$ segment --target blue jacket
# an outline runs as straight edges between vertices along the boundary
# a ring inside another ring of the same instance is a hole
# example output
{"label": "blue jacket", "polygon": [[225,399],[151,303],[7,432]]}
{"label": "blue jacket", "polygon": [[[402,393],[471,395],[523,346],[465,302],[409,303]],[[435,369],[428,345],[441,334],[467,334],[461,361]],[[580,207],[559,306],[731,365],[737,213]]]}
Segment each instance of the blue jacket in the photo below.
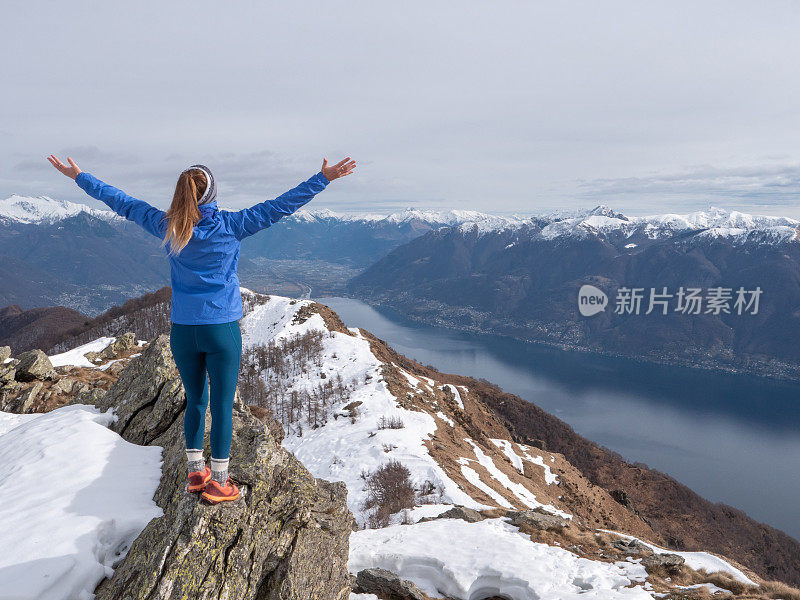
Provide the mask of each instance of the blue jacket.
{"label": "blue jacket", "polygon": [[[243,318],[243,309],[237,270],[242,239],[272,225],[282,217],[293,213],[325,188],[330,181],[320,171],[303,183],[272,200],[267,200],[252,207],[237,211],[219,210],[215,200],[199,207],[202,217],[195,226],[191,240],[176,256],[169,256],[172,288],[171,321],[177,324],[208,324],[229,322]],[[115,213],[138,224],[154,236],[164,239],[167,221],[162,222],[165,212],[129,195],[85,172],[81,172],[74,180],[86,193],[108,205]],[[164,251],[168,253],[171,244],[167,243]]]}

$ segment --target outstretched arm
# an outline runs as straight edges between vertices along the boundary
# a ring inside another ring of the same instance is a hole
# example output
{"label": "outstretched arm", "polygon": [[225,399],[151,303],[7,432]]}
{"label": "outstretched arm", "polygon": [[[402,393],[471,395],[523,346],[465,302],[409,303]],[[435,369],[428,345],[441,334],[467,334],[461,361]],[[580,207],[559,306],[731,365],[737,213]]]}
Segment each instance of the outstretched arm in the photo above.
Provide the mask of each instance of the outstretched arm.
{"label": "outstretched arm", "polygon": [[81,171],[72,159],[68,157],[69,166],[65,165],[53,155],[47,158],[53,166],[65,175],[75,180],[76,184],[88,194],[94,198],[103,202],[119,215],[138,224],[151,234],[160,238],[164,238],[164,226],[162,222],[165,212],[152,206],[145,202],[128,195],[121,190],[105,183],[88,173]]}
{"label": "outstretched arm", "polygon": [[270,226],[284,216],[292,214],[325,188],[331,180],[351,174],[356,165],[349,157],[334,165],[329,167],[325,158],[320,171],[303,183],[272,200],[268,200],[251,207],[235,212],[223,212],[235,236],[240,240]]}

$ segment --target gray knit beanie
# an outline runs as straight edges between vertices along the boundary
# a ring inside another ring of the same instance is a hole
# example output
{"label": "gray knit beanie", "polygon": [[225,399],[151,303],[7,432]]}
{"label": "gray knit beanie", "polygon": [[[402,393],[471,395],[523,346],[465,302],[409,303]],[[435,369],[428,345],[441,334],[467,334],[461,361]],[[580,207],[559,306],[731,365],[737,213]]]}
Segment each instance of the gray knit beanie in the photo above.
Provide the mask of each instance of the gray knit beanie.
{"label": "gray knit beanie", "polygon": [[181,173],[194,169],[199,169],[205,174],[207,182],[206,190],[203,195],[198,201],[198,205],[206,204],[214,201],[216,197],[216,187],[214,178],[209,168],[204,165],[197,164],[189,167]]}

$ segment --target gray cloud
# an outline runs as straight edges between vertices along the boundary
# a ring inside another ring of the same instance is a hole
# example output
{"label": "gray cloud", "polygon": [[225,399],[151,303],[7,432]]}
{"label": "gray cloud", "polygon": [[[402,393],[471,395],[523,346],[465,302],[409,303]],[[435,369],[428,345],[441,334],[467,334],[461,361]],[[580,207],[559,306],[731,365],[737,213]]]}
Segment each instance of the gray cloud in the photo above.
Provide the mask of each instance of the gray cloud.
{"label": "gray cloud", "polygon": [[657,173],[646,176],[617,178],[604,178],[578,182],[581,196],[594,202],[606,202],[625,203],[633,199],[648,206],[669,203],[690,208],[708,202],[724,207],[733,208],[745,206],[769,209],[771,213],[794,215],[800,214],[798,199],[800,195],[800,163],[764,164],[723,168],[706,165],[700,165],[671,173]]}
{"label": "gray cloud", "polygon": [[220,181],[220,202],[234,208],[278,194],[317,171],[323,155],[334,161],[350,154],[360,163],[357,174],[333,185],[315,200],[315,205],[371,211],[379,207],[449,207],[523,213],[588,206],[600,199],[628,212],[675,206],[701,208],[710,201],[791,208],[800,154],[794,133],[800,125],[800,72],[796,68],[800,8],[790,2],[756,6],[743,0],[657,4],[628,1],[536,3],[513,0],[502,3],[408,1],[401,5],[357,0],[344,5],[317,1],[291,4],[263,3],[237,7],[201,0],[190,5],[142,0],[121,13],[115,5],[22,5],[6,13],[0,28],[4,89],[0,99],[0,198],[15,193],[93,202],[49,167],[44,158],[48,153],[70,153],[82,168],[161,207],[168,205],[178,171],[197,161],[210,165]]}

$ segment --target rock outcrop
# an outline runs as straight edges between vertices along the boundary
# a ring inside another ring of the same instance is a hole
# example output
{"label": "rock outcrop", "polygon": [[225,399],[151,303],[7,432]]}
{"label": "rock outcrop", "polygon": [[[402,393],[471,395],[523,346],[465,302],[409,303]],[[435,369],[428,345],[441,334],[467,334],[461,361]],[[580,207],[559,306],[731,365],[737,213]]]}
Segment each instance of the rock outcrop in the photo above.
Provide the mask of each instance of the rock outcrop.
{"label": "rock outcrop", "polygon": [[55,367],[49,357],[40,349],[31,349],[12,358],[9,346],[0,347],[0,411],[23,413],[46,412],[74,402],[95,404],[125,368],[138,349],[133,332],[128,332],[117,338],[100,352],[87,352],[84,356],[96,363],[108,362],[100,368],[65,365]]}
{"label": "rock outcrop", "polygon": [[0,384],[1,384],[15,380],[16,368],[19,363],[20,362],[16,359],[11,358],[10,360],[3,360],[0,364]]}
{"label": "rock outcrop", "polygon": [[25,382],[40,379],[54,379],[56,375],[53,365],[48,356],[41,350],[37,349],[33,349],[20,354],[18,358],[19,362],[16,366],[16,379]]}
{"label": "rock outcrop", "polygon": [[649,569],[665,569],[669,572],[675,571],[685,564],[685,559],[679,555],[670,553],[664,553],[662,554],[652,554],[644,558],[641,562],[642,565]]}
{"label": "rock outcrop", "polygon": [[623,552],[624,554],[649,556],[654,554],[654,551],[648,546],[636,538],[628,540],[624,539],[616,540],[612,544],[615,548]]}
{"label": "rock outcrop", "polygon": [[506,511],[505,516],[509,518],[511,523],[517,526],[525,526],[539,530],[559,530],[570,526],[569,520],[540,509],[533,509],[521,511]]}
{"label": "rock outcrop", "polygon": [[417,522],[423,522],[436,519],[447,518],[457,518],[471,523],[478,522],[486,518],[486,517],[476,510],[460,505],[455,505],[455,506],[434,517],[423,517]]}
{"label": "rock outcrop", "polygon": [[114,341],[99,352],[88,352],[84,355],[89,361],[96,362],[97,360],[112,359],[123,353],[130,351],[136,347],[135,336],[134,332],[127,332],[117,337]]}
{"label": "rock outcrop", "polygon": [[428,598],[412,581],[400,578],[397,574],[382,568],[370,568],[359,571],[356,577],[356,583],[352,591],[359,593],[370,593],[387,600],[428,600]]}
{"label": "rock outcrop", "polygon": [[184,391],[169,348],[169,336],[161,335],[132,361],[108,391],[94,399],[99,409],[113,408],[118,418],[112,427],[131,443],[163,446],[162,478],[153,498],[165,514],[151,521],[133,543],[124,559],[116,566],[112,577],[101,582],[96,591],[96,600],[189,598],[196,599],[347,599],[351,585],[347,569],[349,537],[355,519],[346,507],[346,484],[314,478],[294,456],[275,441],[266,414],[256,417],[236,395],[230,473],[241,489],[239,501],[212,506],[186,491],[186,467],[183,436]]}

